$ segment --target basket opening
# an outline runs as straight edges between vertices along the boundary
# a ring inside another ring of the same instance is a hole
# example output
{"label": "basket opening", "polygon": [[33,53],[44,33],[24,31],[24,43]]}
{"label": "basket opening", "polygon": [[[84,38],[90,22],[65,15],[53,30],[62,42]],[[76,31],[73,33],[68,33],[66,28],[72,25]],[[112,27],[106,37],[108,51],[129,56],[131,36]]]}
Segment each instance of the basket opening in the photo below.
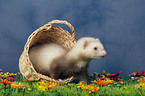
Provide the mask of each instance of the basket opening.
{"label": "basket opening", "polygon": [[64,30],[60,27],[53,26],[52,28],[46,31],[46,30],[41,31],[36,34],[33,38],[30,44],[29,48],[33,48],[32,47],[41,45],[47,43],[54,43],[58,44],[63,47],[66,51],[70,51],[74,45],[76,41],[73,41],[69,38],[71,38],[71,35],[68,31]]}
{"label": "basket opening", "polygon": [[[24,78],[27,78],[29,80],[37,80],[35,81],[42,79],[42,80],[46,80],[50,81],[59,82],[53,79],[48,77],[49,76],[44,76],[44,75],[37,72],[33,66],[32,62],[31,62],[29,57],[28,54],[29,56],[29,51],[32,47],[39,46],[46,43],[56,43],[63,47],[66,51],[70,51],[73,47],[76,42],[75,37],[76,36],[73,36],[67,31],[66,30],[71,30],[69,29],[65,26],[66,27],[63,27],[67,29],[65,30],[64,30],[60,27],[53,26],[46,28],[47,26],[45,26],[45,25],[41,27],[33,32],[29,37],[25,45],[23,53],[22,53],[20,58],[19,61],[19,67],[22,74]],[[63,81],[71,82],[70,81],[75,77],[70,77],[72,78],[69,78]],[[73,31],[74,33],[76,32],[74,31]],[[51,23],[53,23],[52,21]],[[66,25],[68,25],[67,23]]]}
{"label": "basket opening", "polygon": [[62,24],[53,24],[53,26],[55,26],[59,28],[63,28],[61,29],[66,30],[72,35],[71,29],[67,26]]}

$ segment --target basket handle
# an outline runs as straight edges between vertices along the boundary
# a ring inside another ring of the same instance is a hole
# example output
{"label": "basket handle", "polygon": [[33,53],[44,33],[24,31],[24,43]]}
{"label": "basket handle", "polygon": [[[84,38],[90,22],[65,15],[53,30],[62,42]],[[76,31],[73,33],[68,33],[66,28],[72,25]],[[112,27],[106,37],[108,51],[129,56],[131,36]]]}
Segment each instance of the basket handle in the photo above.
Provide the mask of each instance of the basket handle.
{"label": "basket handle", "polygon": [[53,20],[47,24],[50,26],[52,26],[54,24],[65,24],[66,25],[71,29],[72,33],[72,39],[75,40],[75,37],[76,33],[73,26],[69,23],[67,21],[59,20]]}

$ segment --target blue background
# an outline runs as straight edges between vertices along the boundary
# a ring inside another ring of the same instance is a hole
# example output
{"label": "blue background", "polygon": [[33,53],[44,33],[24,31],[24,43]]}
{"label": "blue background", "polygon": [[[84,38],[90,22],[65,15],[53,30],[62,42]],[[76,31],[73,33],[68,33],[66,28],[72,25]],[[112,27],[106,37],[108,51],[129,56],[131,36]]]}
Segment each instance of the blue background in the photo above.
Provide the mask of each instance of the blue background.
{"label": "blue background", "polygon": [[106,49],[108,54],[105,58],[98,60],[91,60],[89,68],[89,74],[92,74],[94,72],[102,72],[102,70],[111,73],[116,73],[120,71],[124,72],[121,74],[125,76],[133,71],[145,71],[145,0],[0,0],[0,68],[4,70],[4,72],[18,72],[19,70],[18,66],[19,58],[29,35],[38,28],[42,26],[52,20],[57,19],[62,20],[66,20],[72,24],[75,28],[77,34],[76,37],[77,40],[82,37],[90,36],[100,38]]}

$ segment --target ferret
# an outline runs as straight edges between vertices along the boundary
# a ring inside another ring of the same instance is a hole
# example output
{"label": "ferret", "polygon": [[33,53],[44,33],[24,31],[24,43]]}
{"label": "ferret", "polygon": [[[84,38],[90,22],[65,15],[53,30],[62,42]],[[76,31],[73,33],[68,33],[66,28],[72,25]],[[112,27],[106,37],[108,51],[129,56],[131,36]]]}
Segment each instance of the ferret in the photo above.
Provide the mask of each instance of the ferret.
{"label": "ferret", "polygon": [[87,70],[89,61],[92,59],[100,59],[107,55],[107,53],[104,48],[103,45],[98,38],[86,37],[82,37],[84,38],[79,39],[72,49],[68,52],[59,45],[54,43],[45,44],[40,46],[34,47],[32,47],[29,51],[29,56],[32,63],[37,72],[38,72],[51,77],[52,78],[57,80],[60,79],[60,80],[63,79],[67,78],[71,76],[79,76],[79,80],[82,81],[87,84],[88,82],[88,75]]}

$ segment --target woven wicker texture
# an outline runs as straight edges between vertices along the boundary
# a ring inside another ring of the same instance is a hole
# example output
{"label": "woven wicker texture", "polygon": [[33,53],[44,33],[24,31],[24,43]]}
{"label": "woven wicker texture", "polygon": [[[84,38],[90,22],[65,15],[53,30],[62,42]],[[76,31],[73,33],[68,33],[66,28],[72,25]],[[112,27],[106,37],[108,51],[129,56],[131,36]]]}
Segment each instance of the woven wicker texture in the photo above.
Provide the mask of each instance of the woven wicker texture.
{"label": "woven wicker texture", "polygon": [[[24,79],[27,79],[31,81],[36,81],[40,80],[45,81],[51,81],[59,83],[70,82],[76,77],[73,76],[68,78],[61,81],[56,80],[44,75],[37,72],[36,71],[31,62],[29,56],[29,51],[30,47],[40,44],[52,42],[56,43],[62,46],[65,50],[70,51],[76,42],[75,37],[76,33],[73,26],[69,23],[66,21],[58,20],[54,20],[46,24],[33,32],[28,38],[26,43],[24,47],[24,50],[21,55],[19,59],[19,69]],[[58,26],[54,26],[52,25],[56,23],[57,24],[64,24],[68,26],[71,30],[72,31],[72,35],[67,31],[62,29],[62,28]]]}

